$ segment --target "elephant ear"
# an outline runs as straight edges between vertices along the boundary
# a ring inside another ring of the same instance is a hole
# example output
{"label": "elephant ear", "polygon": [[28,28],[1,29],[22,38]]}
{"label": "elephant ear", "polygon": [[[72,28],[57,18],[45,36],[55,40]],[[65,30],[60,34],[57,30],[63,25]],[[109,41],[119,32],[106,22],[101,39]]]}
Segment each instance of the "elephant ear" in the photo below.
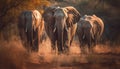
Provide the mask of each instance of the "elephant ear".
{"label": "elephant ear", "polygon": [[81,16],[79,12],[78,13],[77,9],[73,8],[75,7],[69,6],[64,8],[68,9],[67,10],[68,17],[66,21],[68,26],[72,26],[74,24],[78,22]]}

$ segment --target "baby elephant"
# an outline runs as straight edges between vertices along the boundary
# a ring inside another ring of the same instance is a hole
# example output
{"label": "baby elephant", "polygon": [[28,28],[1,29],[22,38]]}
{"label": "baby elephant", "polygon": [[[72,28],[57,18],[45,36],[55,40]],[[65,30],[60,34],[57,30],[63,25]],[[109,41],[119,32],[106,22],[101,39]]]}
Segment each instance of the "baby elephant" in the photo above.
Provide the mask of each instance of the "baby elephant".
{"label": "baby elephant", "polygon": [[102,20],[103,19],[101,19],[95,15],[89,16],[91,15],[83,15],[85,16],[81,17],[78,23],[77,29],[77,33],[79,40],[81,49],[82,51],[82,46],[83,48],[86,44],[88,46],[88,50],[90,51],[92,46],[95,46],[100,38],[103,32],[104,28],[104,24]]}

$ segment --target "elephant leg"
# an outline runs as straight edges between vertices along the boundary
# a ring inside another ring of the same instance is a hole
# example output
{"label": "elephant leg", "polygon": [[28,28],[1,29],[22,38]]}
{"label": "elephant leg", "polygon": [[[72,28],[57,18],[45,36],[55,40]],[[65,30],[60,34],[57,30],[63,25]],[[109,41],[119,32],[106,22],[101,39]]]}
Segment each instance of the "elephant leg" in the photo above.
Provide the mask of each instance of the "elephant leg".
{"label": "elephant leg", "polygon": [[91,52],[91,47],[92,49],[91,44],[91,39],[89,37],[88,44],[88,52]]}
{"label": "elephant leg", "polygon": [[51,41],[52,50],[56,50],[56,41],[57,40],[53,39]]}
{"label": "elephant leg", "polygon": [[19,31],[21,41],[24,47],[27,49],[27,37],[25,32],[24,29],[21,29],[20,32]]}
{"label": "elephant leg", "polygon": [[38,39],[40,40],[38,42],[42,43],[43,42],[47,40],[47,34],[45,30],[44,29],[41,35],[39,33]]}
{"label": "elephant leg", "polygon": [[86,38],[87,38],[88,46],[88,52],[91,53],[92,53],[92,42],[90,34],[88,34]]}
{"label": "elephant leg", "polygon": [[34,51],[38,52],[39,48],[38,42],[38,38],[34,40],[34,44],[33,49]]}
{"label": "elephant leg", "polygon": [[70,42],[70,47],[73,41],[73,37],[74,38],[72,35]]}
{"label": "elephant leg", "polygon": [[80,33],[77,33],[79,40],[80,44],[80,48],[83,47],[84,47],[84,43],[83,34],[79,32]]}
{"label": "elephant leg", "polygon": [[57,43],[56,45],[57,41],[56,43],[57,40],[51,40],[51,49],[52,53],[57,55],[57,51],[58,53],[57,48]]}
{"label": "elephant leg", "polygon": [[80,46],[81,52],[83,55],[85,52],[85,48],[84,50],[85,44],[83,39],[80,38],[82,37],[79,37]]}
{"label": "elephant leg", "polygon": [[57,37],[56,33],[57,34],[56,32],[54,33],[51,32],[48,36],[50,38],[51,44],[51,49],[52,53],[58,54],[57,53],[57,43],[56,45]]}
{"label": "elephant leg", "polygon": [[94,43],[93,46],[96,46],[97,44],[97,39],[94,39]]}
{"label": "elephant leg", "polygon": [[65,42],[64,49],[64,53],[68,54],[69,52],[70,40],[68,40]]}
{"label": "elephant leg", "polygon": [[100,41],[100,36],[98,32],[95,36],[95,45],[93,46],[97,45]]}
{"label": "elephant leg", "polygon": [[71,26],[70,37],[71,37],[70,42],[70,46],[71,46],[73,39],[76,33],[77,27],[77,23],[75,24],[73,24],[72,28]]}
{"label": "elephant leg", "polygon": [[55,50],[56,50],[56,45],[57,35],[57,31],[53,32],[55,33],[51,33],[51,37],[52,49]]}
{"label": "elephant leg", "polygon": [[34,45],[33,43],[34,49],[37,53],[39,49],[39,42],[38,37],[38,33],[36,31],[36,35],[33,36],[35,36],[34,39]]}
{"label": "elephant leg", "polygon": [[27,39],[28,51],[29,53],[31,51],[32,47],[32,39],[31,34],[28,30],[28,32],[26,32]]}
{"label": "elephant leg", "polygon": [[63,44],[64,48],[63,46],[64,50],[64,51],[67,55],[69,52],[70,42],[72,42],[72,40],[70,40],[70,31],[64,31],[64,35],[63,38],[64,36],[63,42],[64,46]]}
{"label": "elephant leg", "polygon": [[81,52],[82,54],[83,52],[83,44],[82,37],[83,31],[82,33],[79,27],[78,27],[76,32],[79,40],[80,45],[79,45]]}
{"label": "elephant leg", "polygon": [[35,30],[37,31],[33,31],[33,51],[38,52],[39,50],[40,38],[41,38],[39,32],[38,34],[39,30]]}

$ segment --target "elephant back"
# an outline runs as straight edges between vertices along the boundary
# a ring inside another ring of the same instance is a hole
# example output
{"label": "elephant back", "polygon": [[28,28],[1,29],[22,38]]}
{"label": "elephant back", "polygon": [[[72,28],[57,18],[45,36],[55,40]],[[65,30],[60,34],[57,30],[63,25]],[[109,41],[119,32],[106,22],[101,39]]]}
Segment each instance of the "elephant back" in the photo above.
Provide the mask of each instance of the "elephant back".
{"label": "elephant back", "polygon": [[98,33],[98,35],[101,36],[103,32],[104,28],[104,24],[101,18],[100,18],[93,14],[92,16],[86,16],[86,20],[88,20],[91,24],[93,27],[93,33],[99,32]]}

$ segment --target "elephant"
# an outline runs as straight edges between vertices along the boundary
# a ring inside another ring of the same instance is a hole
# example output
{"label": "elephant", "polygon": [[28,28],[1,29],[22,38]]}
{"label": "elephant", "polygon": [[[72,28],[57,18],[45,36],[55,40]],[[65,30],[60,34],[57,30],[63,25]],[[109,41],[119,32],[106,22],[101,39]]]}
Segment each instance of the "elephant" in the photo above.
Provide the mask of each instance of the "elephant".
{"label": "elephant", "polygon": [[31,51],[36,51],[36,53],[39,49],[40,39],[42,35],[44,28],[44,22],[42,18],[42,16],[39,12],[38,10],[27,10],[29,11],[24,11],[20,14],[19,19],[18,28],[20,37],[22,42],[25,47],[28,47],[28,50]]}
{"label": "elephant", "polygon": [[101,18],[97,17],[94,13],[93,15],[85,15],[82,17],[80,19],[77,25],[77,32],[76,30],[79,40],[81,49],[83,49],[81,48],[87,44],[89,50],[90,52],[90,48],[91,48],[97,44],[100,39],[100,37],[101,37],[104,30],[104,24]]}
{"label": "elephant", "polygon": [[55,7],[51,6],[47,8],[43,14],[43,16],[45,23],[45,27],[48,35],[51,41],[52,45],[52,49],[54,50],[56,49],[56,45],[57,43],[58,53],[62,53],[65,52],[65,53],[69,52],[69,47],[71,44],[73,40],[73,38],[76,32],[77,27],[77,23],[79,20],[81,16],[79,12],[73,7],[72,6],[62,7]]}

